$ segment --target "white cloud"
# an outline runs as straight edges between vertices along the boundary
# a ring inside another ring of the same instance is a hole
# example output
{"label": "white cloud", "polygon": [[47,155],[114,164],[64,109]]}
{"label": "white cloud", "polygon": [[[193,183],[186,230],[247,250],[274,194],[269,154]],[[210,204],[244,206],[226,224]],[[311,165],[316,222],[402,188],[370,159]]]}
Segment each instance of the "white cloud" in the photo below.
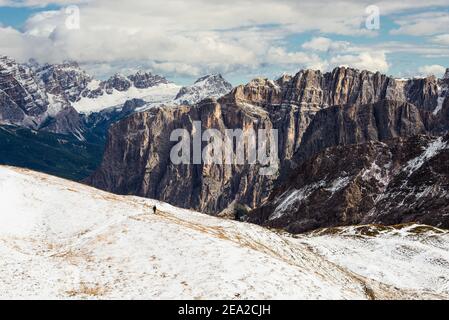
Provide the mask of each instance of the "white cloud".
{"label": "white cloud", "polygon": [[431,40],[431,41],[437,44],[442,45],[449,46],[449,34],[440,34],[442,35],[434,36]]}
{"label": "white cloud", "polygon": [[300,52],[287,52],[284,48],[280,47],[272,47],[269,51],[266,59],[274,64],[281,65],[296,65],[298,70],[300,68],[305,68],[318,69],[322,70],[326,68],[326,63],[317,55],[312,53]]}
{"label": "white cloud", "polygon": [[439,65],[427,65],[420,67],[418,71],[424,76],[434,75],[438,77],[442,77],[444,74],[446,70],[447,69],[443,66]]}
{"label": "white cloud", "polygon": [[332,51],[343,50],[347,49],[350,44],[348,42],[344,41],[333,41],[332,39],[324,37],[314,37],[309,41],[304,43],[302,46],[305,49],[319,51]]}
{"label": "white cloud", "polygon": [[442,30],[446,30],[449,23],[449,13],[443,12],[426,12],[423,13],[401,17],[395,20],[395,23],[399,24],[400,27],[391,31],[391,34],[397,35],[400,34],[418,36],[433,35],[438,34],[442,32]]}
{"label": "white cloud", "polygon": [[[21,6],[36,6],[54,3],[61,5],[80,2],[80,30],[68,30],[65,23],[68,16],[63,9],[38,13],[26,21],[23,33],[10,28],[0,28],[0,52],[21,60],[25,60],[32,57],[44,62],[58,62],[65,59],[73,59],[86,64],[116,64],[122,61],[139,61],[143,64],[161,72],[195,76],[213,71],[226,72],[256,70],[261,66],[270,65],[327,69],[338,64],[349,64],[356,67],[386,71],[388,67],[385,54],[395,50],[398,46],[383,48],[374,45],[358,47],[348,42],[331,40],[332,35],[375,35],[364,28],[365,8],[372,4],[371,0],[337,2],[328,0],[261,0],[257,2],[236,0],[221,1],[209,0],[157,0],[145,1],[135,0],[121,1],[117,0],[77,1],[64,0],[48,1],[26,0],[22,1],[6,1],[8,5]],[[393,14],[407,10],[448,4],[449,0],[409,1],[389,0],[377,2],[382,14]],[[300,50],[286,49],[286,39],[289,35],[310,32],[327,36],[316,37],[303,44]],[[436,55],[447,49],[429,47],[420,49],[428,55]]]}
{"label": "white cloud", "polygon": [[64,25],[65,19],[68,18],[59,11],[45,11],[34,15],[31,18],[27,20],[25,26],[26,34],[34,36],[43,37],[49,37],[56,27]]}
{"label": "white cloud", "polygon": [[330,65],[341,66],[347,66],[352,67],[363,70],[386,72],[389,70],[389,65],[387,61],[385,52],[360,52],[362,53],[354,54],[338,55],[333,57],[330,61]]}

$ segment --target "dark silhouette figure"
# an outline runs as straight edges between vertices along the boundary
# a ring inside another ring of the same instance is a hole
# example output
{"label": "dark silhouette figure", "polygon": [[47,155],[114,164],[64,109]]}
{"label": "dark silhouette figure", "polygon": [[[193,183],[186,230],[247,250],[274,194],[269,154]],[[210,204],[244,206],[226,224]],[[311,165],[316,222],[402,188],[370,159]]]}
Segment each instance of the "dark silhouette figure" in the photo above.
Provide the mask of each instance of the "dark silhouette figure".
{"label": "dark silhouette figure", "polygon": [[156,206],[153,206],[153,214],[156,214],[157,209]]}

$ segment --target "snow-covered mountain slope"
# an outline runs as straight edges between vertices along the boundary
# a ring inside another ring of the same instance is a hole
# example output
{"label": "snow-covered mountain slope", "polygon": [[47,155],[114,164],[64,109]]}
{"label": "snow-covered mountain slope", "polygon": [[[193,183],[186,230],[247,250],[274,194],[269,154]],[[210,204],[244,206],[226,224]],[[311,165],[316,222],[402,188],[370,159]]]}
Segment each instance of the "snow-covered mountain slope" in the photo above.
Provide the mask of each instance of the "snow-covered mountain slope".
{"label": "snow-covered mountain slope", "polygon": [[[113,88],[107,93],[93,97],[83,97],[79,100],[73,103],[74,108],[81,113],[89,114],[93,112],[98,112],[107,108],[116,107],[120,108],[127,101],[133,99],[141,99],[147,102],[147,107],[152,106],[157,106],[172,102],[181,87],[172,83],[163,83],[158,85],[146,88],[137,88],[134,86],[130,86],[127,90],[121,91]],[[96,83],[92,83],[93,88]]]}
{"label": "snow-covered mountain slope", "polygon": [[119,74],[115,74],[105,81],[100,81],[90,76],[75,62],[66,62],[62,64],[48,65],[35,67],[39,79],[48,92],[56,96],[61,96],[69,102],[80,113],[88,114],[110,108],[115,107],[121,107],[127,100],[134,99],[142,99],[149,103],[154,104],[172,102],[181,87],[170,82],[161,76],[146,72],[140,71],[134,74],[126,76]]}
{"label": "snow-covered mountain slope", "polygon": [[300,237],[300,241],[311,245],[315,252],[325,257],[330,261],[358,274],[373,279],[380,281],[388,285],[414,290],[419,289],[448,296],[449,290],[449,276],[447,272],[449,267],[449,236],[447,231],[437,228],[423,225],[411,224],[404,224],[391,227],[377,225],[357,226],[352,227],[324,229],[313,233],[308,237]]}
{"label": "snow-covered mountain slope", "polygon": [[181,104],[194,104],[206,98],[218,98],[228,93],[232,90],[233,86],[228,82],[219,74],[215,74],[213,75],[209,75],[202,77],[195,82],[192,86],[187,86],[182,88],[179,92],[176,97],[176,103]]}
{"label": "snow-covered mountain slope", "polygon": [[[422,234],[410,237],[406,230],[362,241],[361,236],[328,233],[295,237],[276,233],[258,226],[215,218],[152,200],[114,195],[72,182],[25,170],[0,166],[0,298],[85,298],[102,299],[117,298],[194,299],[270,298],[339,299],[448,298],[447,276],[449,270],[447,253],[449,248],[447,232]],[[151,214],[153,205],[157,205],[157,214]]]}
{"label": "snow-covered mountain slope", "polygon": [[[79,100],[73,103],[74,108],[81,113],[89,114],[108,109],[120,109],[126,101],[133,99],[142,99],[147,103],[140,108],[136,109],[137,112],[164,105],[195,104],[208,97],[214,98],[218,98],[230,92],[233,86],[220,75],[208,75],[199,79],[191,86],[182,87],[173,83],[171,83],[160,77],[150,75],[155,79],[150,83],[140,83],[135,79],[143,74],[138,73],[127,77],[116,75],[110,78],[107,85],[102,82],[94,81],[90,82],[87,89],[92,93],[100,92],[100,94],[83,94]],[[104,88],[107,88],[104,93]]]}

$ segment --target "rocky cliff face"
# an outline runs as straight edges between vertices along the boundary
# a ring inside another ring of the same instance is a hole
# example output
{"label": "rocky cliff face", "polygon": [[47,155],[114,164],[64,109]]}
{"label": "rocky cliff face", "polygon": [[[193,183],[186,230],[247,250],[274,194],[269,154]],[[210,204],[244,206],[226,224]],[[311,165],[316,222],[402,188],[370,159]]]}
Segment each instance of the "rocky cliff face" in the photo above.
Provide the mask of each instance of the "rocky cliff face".
{"label": "rocky cliff face", "polygon": [[332,106],[341,105],[357,106],[375,103],[379,101],[386,100],[401,102],[407,102],[414,105],[421,113],[429,112],[438,109],[438,99],[441,95],[442,80],[437,80],[434,76],[423,79],[399,80],[381,74],[341,67],[335,69],[331,72],[322,74],[320,71],[302,70],[293,77],[285,75],[276,81],[272,81],[265,79],[256,79],[244,86],[240,86],[233,90],[232,94],[227,96],[228,100],[260,106],[271,111],[288,107],[292,110],[299,109],[301,114],[295,119],[295,129],[288,133],[294,137],[293,152],[297,151],[303,135],[317,112]]}
{"label": "rocky cliff face", "polygon": [[295,160],[300,163],[304,160],[325,149],[333,146],[365,143],[369,141],[383,141],[398,137],[408,137],[426,133],[428,130],[425,125],[425,121],[422,117],[419,109],[412,104],[405,102],[383,100],[373,104],[357,105],[352,104],[327,108],[317,113],[304,135],[298,152],[295,156]]}
{"label": "rocky cliff face", "polygon": [[[255,208],[267,198],[280,173],[280,183],[286,178],[287,164],[299,154],[306,154],[305,160],[325,148],[336,145],[388,140],[395,137],[405,137],[428,132],[428,114],[437,107],[439,82],[434,78],[411,80],[396,80],[381,74],[345,68],[337,68],[332,72],[324,74],[318,71],[304,70],[293,76],[284,76],[278,80],[256,79],[246,85],[238,86],[217,101],[207,100],[195,105],[176,108],[159,108],[139,114],[132,115],[111,129],[104,159],[100,169],[87,181],[94,186],[118,193],[139,195],[163,200],[178,206],[197,209],[207,213],[217,214],[232,204],[239,203]],[[201,121],[204,129],[214,128],[222,132],[226,129],[245,129],[274,128],[279,130],[279,159],[281,171],[273,176],[259,176],[257,166],[204,165],[173,165],[169,160],[170,151],[174,144],[169,142],[170,131],[180,128],[192,129],[193,120]],[[319,116],[315,121],[315,114],[320,111]],[[308,129],[313,119],[314,124]]]}
{"label": "rocky cliff face", "polygon": [[177,142],[170,142],[170,136],[173,130],[184,128],[191,132],[195,121],[201,121],[203,130],[213,127],[223,133],[226,128],[236,128],[255,129],[272,127],[267,111],[247,109],[236,110],[235,106],[222,104],[213,99],[207,99],[195,106],[181,106],[177,108],[157,108],[144,112],[134,114],[111,127],[102,165],[98,171],[87,180],[88,183],[100,188],[123,194],[133,194],[151,198],[164,199],[182,207],[196,208],[208,213],[217,213],[229,206],[234,200],[254,206],[267,196],[273,179],[258,175],[258,166],[242,165],[188,164],[174,165],[170,159],[170,150]]}
{"label": "rocky cliff face", "polygon": [[413,221],[448,228],[449,224],[447,217],[449,210],[449,136],[434,138],[422,135],[417,137],[389,139],[385,143],[371,142],[354,145],[332,147],[325,150],[306,161],[278,188],[270,195],[269,200],[259,208],[249,214],[249,221],[267,226],[285,229],[293,233],[300,233],[324,227],[374,223],[385,224],[399,224]]}

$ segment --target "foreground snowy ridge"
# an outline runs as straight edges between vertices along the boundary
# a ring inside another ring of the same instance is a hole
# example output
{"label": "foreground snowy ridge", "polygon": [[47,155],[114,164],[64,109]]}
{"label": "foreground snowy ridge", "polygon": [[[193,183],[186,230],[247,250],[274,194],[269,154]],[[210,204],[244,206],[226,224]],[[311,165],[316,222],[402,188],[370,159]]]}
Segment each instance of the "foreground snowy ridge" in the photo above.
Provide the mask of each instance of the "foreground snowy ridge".
{"label": "foreground snowy ridge", "polygon": [[[75,183],[27,170],[0,166],[0,298],[68,298],[109,299],[113,298],[196,299],[268,298],[275,299],[398,299],[418,298],[449,299],[449,237],[447,231],[415,225],[393,228],[369,226],[326,230],[298,237],[281,234],[253,225],[220,219],[181,209],[156,201],[134,197],[117,196]],[[159,210],[155,216],[151,212],[154,204]]]}

